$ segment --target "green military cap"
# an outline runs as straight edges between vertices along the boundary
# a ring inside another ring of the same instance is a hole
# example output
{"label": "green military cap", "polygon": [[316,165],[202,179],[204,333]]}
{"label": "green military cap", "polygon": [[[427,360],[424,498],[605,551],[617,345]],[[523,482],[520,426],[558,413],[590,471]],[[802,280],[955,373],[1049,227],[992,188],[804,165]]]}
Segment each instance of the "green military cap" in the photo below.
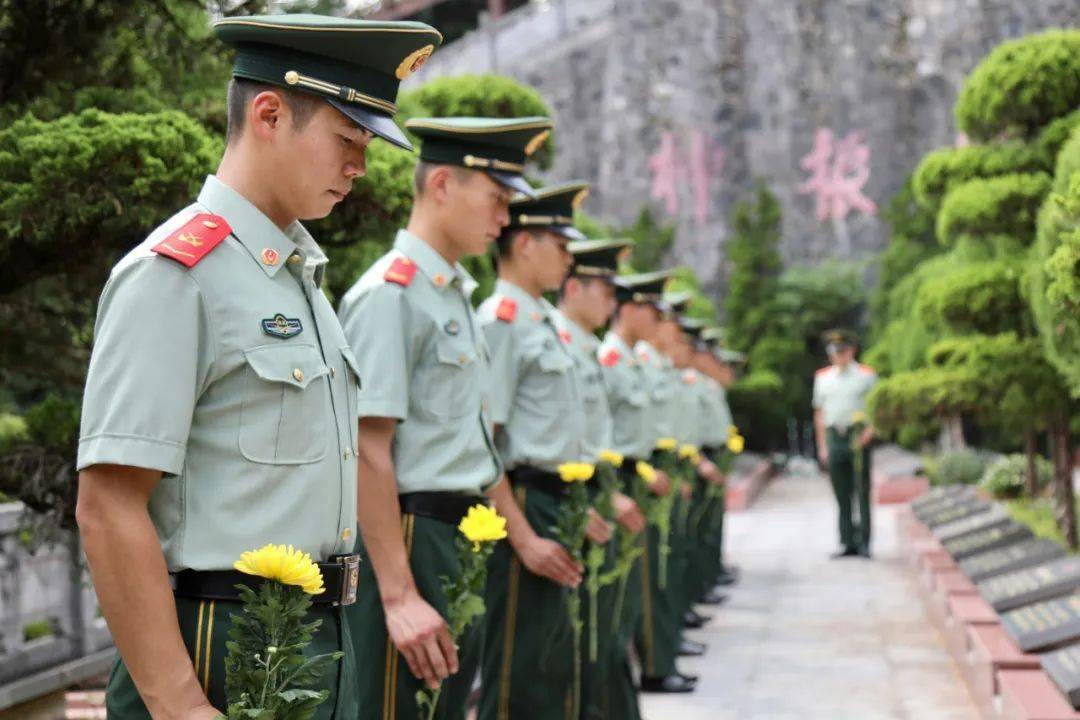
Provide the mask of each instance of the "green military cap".
{"label": "green military cap", "polygon": [[692,291],[677,291],[664,293],[663,298],[666,313],[673,315],[677,315],[686,311],[694,295]]}
{"label": "green military cap", "polygon": [[740,366],[746,364],[746,355],[740,352],[726,349],[719,349],[717,352],[717,357],[723,362],[732,366]]}
{"label": "green military cap", "polygon": [[600,277],[612,279],[617,275],[618,266],[623,253],[629,249],[632,244],[632,240],[624,239],[598,239],[592,240],[575,241],[568,244],[567,249],[573,257],[573,263],[569,275],[574,275],[588,277]]}
{"label": "green military cap", "polygon": [[505,230],[511,231],[521,229],[548,230],[574,241],[586,240],[585,236],[573,226],[573,213],[582,204],[589,193],[590,184],[582,181],[574,181],[546,187],[536,191],[534,198],[523,195],[516,196],[510,203],[510,223]]}
{"label": "green military cap", "polygon": [[704,328],[700,336],[702,340],[708,343],[714,348],[723,348],[726,334],[724,328],[717,326]]}
{"label": "green military cap", "polygon": [[616,300],[619,304],[630,303],[647,303],[659,308],[662,302],[664,285],[671,276],[671,271],[665,270],[640,274],[619,276],[615,279],[616,295]]}
{"label": "green military cap", "polygon": [[840,328],[833,328],[824,332],[822,336],[822,340],[826,345],[847,346],[855,347],[858,343],[858,338],[854,333],[846,329]]}
{"label": "green military cap", "polygon": [[536,198],[535,191],[522,176],[527,159],[540,147],[550,134],[553,124],[550,119],[538,116],[505,119],[466,117],[444,118],[414,118],[406,122],[406,127],[421,138],[420,159],[427,162],[457,165],[486,171],[497,182],[530,198]]}
{"label": "green military cap", "polygon": [[693,340],[697,340],[706,326],[706,321],[697,318],[681,317],[678,320],[679,326],[686,335]]}
{"label": "green military cap", "polygon": [[379,22],[306,14],[284,14],[280,15],[226,18],[213,23],[217,38],[237,48],[232,76],[309,92],[323,97],[358,125],[404,149],[411,149],[411,144],[392,119],[396,111],[396,98],[400,82],[421,67],[442,40],[441,33],[428,25],[417,22]]}

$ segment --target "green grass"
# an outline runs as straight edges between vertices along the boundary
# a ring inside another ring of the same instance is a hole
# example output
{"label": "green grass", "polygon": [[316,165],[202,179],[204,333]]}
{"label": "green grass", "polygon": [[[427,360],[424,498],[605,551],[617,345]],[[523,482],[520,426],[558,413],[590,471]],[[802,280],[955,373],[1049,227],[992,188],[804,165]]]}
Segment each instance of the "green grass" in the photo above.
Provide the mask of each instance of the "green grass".
{"label": "green grass", "polygon": [[1003,501],[1005,506],[1013,518],[1019,523],[1028,527],[1036,536],[1052,540],[1064,545],[1065,540],[1057,525],[1053,505],[1048,499],[1037,499],[1019,498],[1019,499]]}
{"label": "green grass", "polygon": [[54,635],[52,623],[48,619],[35,622],[23,626],[24,642],[30,642],[37,639]]}

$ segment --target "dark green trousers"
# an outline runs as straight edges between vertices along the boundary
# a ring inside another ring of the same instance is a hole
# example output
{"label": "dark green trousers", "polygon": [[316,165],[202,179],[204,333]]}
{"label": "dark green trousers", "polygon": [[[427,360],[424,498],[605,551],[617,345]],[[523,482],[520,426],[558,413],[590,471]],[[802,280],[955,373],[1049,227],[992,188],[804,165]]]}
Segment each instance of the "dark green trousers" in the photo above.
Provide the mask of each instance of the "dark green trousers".
{"label": "dark green trousers", "polygon": [[[600,588],[597,598],[597,608],[595,613],[590,609],[591,601],[585,580],[580,587],[582,615],[584,622],[582,641],[582,696],[581,717],[596,720],[607,717],[605,709],[607,689],[611,665],[610,661],[616,636],[612,626],[612,617],[616,596],[616,587],[614,583]],[[613,569],[615,557],[615,538],[604,546],[606,562],[600,571],[600,575]],[[590,644],[594,616],[597,622],[595,631],[597,651],[595,660],[592,656]]]}
{"label": "dark green trousers", "polygon": [[[224,662],[227,652],[225,645],[232,624],[231,615],[241,611],[241,603],[237,602],[176,598],[177,613],[182,636],[198,678],[212,705],[224,714],[227,709]],[[343,650],[346,654],[323,677],[316,690],[328,689],[331,695],[319,707],[315,716],[317,720],[351,720],[356,717],[358,704],[354,685],[355,663],[347,620],[339,609],[326,605],[313,606],[309,618],[322,620],[306,652],[313,655]],[[109,677],[106,694],[107,717],[111,720],[150,720],[150,716],[123,661],[118,657]]]}
{"label": "dark green trousers", "polygon": [[717,507],[720,498],[709,497],[709,484],[703,479],[699,477],[691,510],[688,534],[690,547],[687,581],[688,596],[691,602],[695,601],[714,585],[718,576],[719,556],[720,552],[717,541]]}
{"label": "dark green trousers", "polygon": [[636,639],[637,647],[644,675],[654,677],[674,674],[677,650],[681,637],[682,594],[679,585],[683,570],[683,548],[680,535],[677,531],[679,507],[681,500],[677,500],[673,509],[672,528],[670,535],[670,552],[667,562],[667,582],[661,582],[660,543],[659,531],[651,525],[646,532],[646,553],[642,556],[641,573],[642,613]]}
{"label": "dark green trousers", "polygon": [[[417,720],[418,711],[414,695],[425,686],[411,672],[405,660],[388,637],[384,612],[373,570],[362,544],[358,543],[357,551],[362,555],[361,573],[357,602],[346,610],[349,620],[357,661],[356,684],[362,703],[355,718],[359,720]],[[401,520],[412,573],[421,596],[445,618],[447,611],[447,604],[441,578],[458,575],[459,563],[455,540],[459,532],[454,524],[406,513]],[[459,671],[443,682],[436,717],[445,720],[464,720],[467,698],[478,669],[482,620],[476,620],[458,640]]]}
{"label": "dark green trousers", "polygon": [[[827,431],[827,439],[829,455],[828,466],[830,478],[838,504],[838,520],[840,543],[844,548],[855,550],[862,546],[869,547],[871,538],[870,481],[870,467],[871,447],[862,450],[861,474],[856,478],[855,453],[851,446],[850,433],[843,436],[830,427]],[[853,510],[857,506],[859,515],[857,522],[853,517]]]}
{"label": "dark green trousers", "polygon": [[[621,603],[621,611],[612,616],[612,629],[615,636],[610,648],[608,659],[607,681],[603,689],[600,702],[604,717],[614,720],[640,720],[638,691],[634,682],[629,655],[630,648],[642,619],[642,571],[644,556],[640,556],[624,580]],[[645,544],[644,533],[638,537],[639,543]],[[614,586],[618,603],[619,583]]]}
{"label": "dark green trousers", "polygon": [[[491,556],[486,593],[486,631],[483,644],[479,720],[570,720],[573,686],[574,650],[566,600],[570,591],[549,580],[533,574],[524,568],[508,543],[499,543]],[[559,500],[548,493],[520,486],[515,489],[515,495],[533,529],[543,537],[552,538],[552,529],[558,522]]]}

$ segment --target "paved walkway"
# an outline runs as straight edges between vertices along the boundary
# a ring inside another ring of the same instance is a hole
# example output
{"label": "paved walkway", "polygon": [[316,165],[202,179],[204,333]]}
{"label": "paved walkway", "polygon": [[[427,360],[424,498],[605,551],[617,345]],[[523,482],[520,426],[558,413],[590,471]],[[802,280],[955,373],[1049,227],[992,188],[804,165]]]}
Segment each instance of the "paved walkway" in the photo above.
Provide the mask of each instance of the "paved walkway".
{"label": "paved walkway", "polygon": [[816,476],[787,476],[773,482],[751,510],[730,515],[727,545],[729,558],[742,569],[741,582],[731,590],[731,597],[705,629],[691,632],[690,637],[709,643],[709,652],[702,658],[681,658],[680,670],[701,675],[698,690],[690,696],[644,695],[644,716],[651,720],[978,720],[978,715],[939,635],[926,618],[915,588],[915,578],[897,555],[893,509],[875,509],[874,562],[859,559],[831,560],[827,556],[836,547],[835,504],[826,479]]}

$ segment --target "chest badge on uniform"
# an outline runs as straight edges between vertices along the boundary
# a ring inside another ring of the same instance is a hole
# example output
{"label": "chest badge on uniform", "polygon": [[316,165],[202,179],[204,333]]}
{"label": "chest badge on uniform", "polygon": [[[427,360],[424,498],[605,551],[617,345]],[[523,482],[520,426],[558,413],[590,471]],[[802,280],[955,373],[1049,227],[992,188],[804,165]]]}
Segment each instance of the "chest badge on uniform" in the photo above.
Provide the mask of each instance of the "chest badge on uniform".
{"label": "chest badge on uniform", "polygon": [[261,320],[261,325],[264,332],[272,337],[285,338],[290,338],[302,332],[302,325],[300,320],[295,318],[287,318],[282,314],[278,313],[274,317]]}
{"label": "chest badge on uniform", "polygon": [[274,248],[263,248],[261,255],[262,262],[266,265],[271,266],[275,266],[279,259],[279,254]]}
{"label": "chest badge on uniform", "polygon": [[560,329],[558,332],[558,336],[562,343],[566,344],[570,344],[572,339],[570,332],[564,329]]}
{"label": "chest badge on uniform", "polygon": [[452,336],[458,335],[460,331],[460,326],[458,322],[452,319],[445,323],[443,327],[446,333]]}

